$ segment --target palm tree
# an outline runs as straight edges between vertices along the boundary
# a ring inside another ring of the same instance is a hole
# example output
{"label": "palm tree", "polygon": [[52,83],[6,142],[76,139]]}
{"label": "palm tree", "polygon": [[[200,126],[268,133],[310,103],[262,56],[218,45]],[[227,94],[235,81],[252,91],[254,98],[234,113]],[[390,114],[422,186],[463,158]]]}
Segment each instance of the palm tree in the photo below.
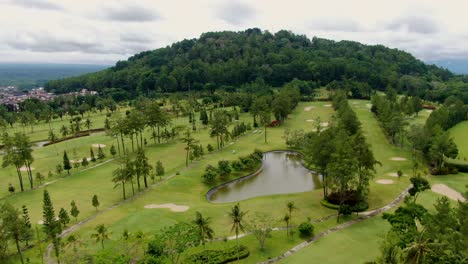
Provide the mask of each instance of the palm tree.
{"label": "palm tree", "polygon": [[92,125],[92,122],[88,117],[85,122],[85,126],[86,126],[88,131],[89,131]]}
{"label": "palm tree", "polygon": [[231,210],[229,213],[230,219],[231,217],[232,225],[231,232],[235,231],[236,236],[237,252],[237,260],[239,260],[239,252],[238,237],[239,231],[244,231],[243,221],[243,217],[247,214],[247,211],[242,211],[238,202]]}
{"label": "palm tree", "polygon": [[199,235],[201,239],[202,243],[205,249],[205,238],[210,239],[212,239],[214,233],[213,229],[209,226],[211,222],[211,218],[210,217],[204,218],[203,217],[201,213],[197,211],[196,214],[195,220],[191,221],[199,228]]}
{"label": "palm tree", "polygon": [[287,232],[287,237],[289,237],[289,231],[290,215],[287,213],[286,213],[283,219],[283,221],[285,221],[287,229],[286,228]]}
{"label": "palm tree", "polygon": [[99,224],[95,229],[97,233],[92,234],[91,237],[96,239],[96,242],[101,242],[102,249],[104,249],[104,241],[109,239],[109,234],[107,228],[103,225],[105,224]]}
{"label": "palm tree", "polygon": [[112,181],[117,185],[115,185],[117,188],[118,184],[121,184],[122,186],[123,198],[125,201],[126,197],[125,184],[126,180],[125,173],[123,168],[119,167],[113,171],[113,176]]}
{"label": "palm tree", "polygon": [[60,130],[61,133],[63,137],[66,137],[69,133],[69,132],[68,128],[64,125],[63,125]]}
{"label": "palm tree", "polygon": [[287,208],[287,209],[289,213],[290,222],[291,221],[292,215],[292,211],[299,209],[296,207],[294,202],[293,201],[290,201],[286,204]]}
{"label": "palm tree", "polygon": [[424,231],[422,231],[408,247],[404,249],[405,254],[406,252],[405,263],[418,264],[425,263],[425,259],[428,254],[432,251],[430,247],[434,245],[437,243],[430,243],[428,238],[424,238]]}

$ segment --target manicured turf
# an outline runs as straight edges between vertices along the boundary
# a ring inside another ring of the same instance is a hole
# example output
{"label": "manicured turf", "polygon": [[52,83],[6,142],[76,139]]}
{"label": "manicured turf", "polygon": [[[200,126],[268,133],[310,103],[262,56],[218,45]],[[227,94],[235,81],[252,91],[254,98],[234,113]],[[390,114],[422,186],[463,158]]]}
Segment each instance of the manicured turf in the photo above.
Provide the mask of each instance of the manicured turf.
{"label": "manicured turf", "polygon": [[457,144],[459,152],[458,159],[468,161],[468,121],[465,121],[458,124],[454,127],[450,129],[450,134],[453,138],[455,143]]}
{"label": "manicured turf", "polygon": [[[125,228],[132,233],[139,231],[147,232],[148,236],[164,227],[180,221],[189,221],[193,218],[196,210],[213,219],[212,225],[216,237],[225,237],[234,235],[230,232],[230,223],[227,213],[234,203],[220,204],[213,204],[206,201],[205,195],[209,187],[202,183],[201,177],[207,164],[215,165],[220,160],[234,160],[240,156],[249,154],[256,148],[263,150],[286,149],[283,137],[285,129],[303,129],[307,131],[313,130],[313,123],[306,121],[320,117],[323,122],[332,122],[333,108],[324,106],[330,102],[301,103],[281,127],[267,129],[268,143],[264,144],[264,132],[248,133],[223,149],[195,162],[186,171],[184,145],[177,141],[161,144],[153,144],[148,133],[144,134],[149,144],[146,151],[152,166],[160,159],[166,168],[166,175],[181,174],[161,183],[137,198],[121,206],[102,213],[73,233],[87,243],[90,252],[100,247],[90,239],[96,225],[103,223],[110,228],[112,240],[117,241]],[[411,174],[410,153],[389,144],[368,107],[369,101],[353,100],[351,103],[363,125],[363,129],[376,157],[383,165],[378,167],[375,180],[382,179],[390,179],[396,182],[392,185],[383,185],[371,181],[369,199],[370,209],[378,208],[391,201],[409,184],[408,177],[399,179],[387,175],[401,169],[407,174]],[[69,204],[72,199],[76,201],[81,212],[79,218],[81,220],[94,214],[95,210],[91,205],[91,196],[97,194],[101,202],[101,208],[106,208],[122,200],[121,188],[111,183],[112,171],[119,165],[119,161],[112,161],[96,168],[75,173],[51,184],[47,187],[57,212],[61,206],[69,209]],[[299,209],[293,216],[293,224],[297,224],[309,218],[316,219],[336,213],[319,205],[322,197],[321,189],[303,193],[253,198],[239,203],[244,211],[269,213],[279,226],[285,225],[280,221],[286,212],[286,201],[294,201]],[[115,140],[103,134],[73,140],[35,150],[36,162],[32,165],[38,170],[46,172],[61,162],[63,150],[67,149],[70,155],[75,147],[79,159],[84,155],[89,156],[90,144],[99,143],[109,145],[105,150],[108,156],[108,149]],[[7,182],[17,183],[13,168],[0,169],[0,186],[6,186],[0,190],[0,195],[18,207],[24,204],[29,208],[32,222],[36,223],[42,216],[42,189],[9,196],[6,192]],[[251,236],[240,240],[251,250],[251,256],[241,263],[253,263],[277,256],[300,242],[299,238],[288,242],[284,236],[284,231],[277,231],[267,243],[266,251],[258,251],[258,244]],[[187,212],[176,213],[166,209],[144,209],[146,204],[174,203],[191,207]],[[209,137],[208,128],[201,128],[193,134],[205,147],[209,143],[215,146],[215,139]],[[336,220],[332,219],[316,226],[316,233],[336,225]],[[37,250],[33,249],[26,252],[33,262],[38,261]],[[382,230],[376,227],[363,232],[363,237]],[[247,114],[241,114],[241,121],[251,122],[252,118]],[[188,124],[186,117],[173,120],[179,124]],[[405,157],[407,161],[391,161],[391,157]],[[348,259],[362,260],[359,253],[354,257],[350,252]],[[209,245],[214,247],[221,246],[226,242],[217,242]],[[335,249],[339,246],[331,242],[328,251]],[[131,197],[131,188],[127,183],[127,195]],[[310,106],[316,107],[307,112],[303,109]],[[110,241],[105,243],[110,247],[116,244]],[[130,147],[129,139],[125,144]]]}

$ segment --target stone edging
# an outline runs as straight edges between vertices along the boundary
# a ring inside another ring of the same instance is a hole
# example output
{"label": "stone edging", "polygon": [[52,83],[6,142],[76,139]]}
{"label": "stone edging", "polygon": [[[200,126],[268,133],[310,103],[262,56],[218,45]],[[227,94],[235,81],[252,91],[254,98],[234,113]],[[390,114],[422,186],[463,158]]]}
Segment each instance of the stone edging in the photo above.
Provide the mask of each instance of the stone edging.
{"label": "stone edging", "polygon": [[[212,202],[211,200],[211,196],[218,190],[224,187],[234,183],[244,181],[258,175],[263,169],[263,161],[264,155],[262,158],[262,164],[253,172],[241,177],[228,181],[214,187],[210,188],[207,192],[205,196],[208,202]],[[263,155],[268,154],[266,153],[284,152],[294,153],[303,156],[303,154],[297,151],[293,150],[273,150],[269,151],[263,152]],[[302,166],[308,171],[310,172],[314,172],[305,167],[303,161],[301,161]]]}

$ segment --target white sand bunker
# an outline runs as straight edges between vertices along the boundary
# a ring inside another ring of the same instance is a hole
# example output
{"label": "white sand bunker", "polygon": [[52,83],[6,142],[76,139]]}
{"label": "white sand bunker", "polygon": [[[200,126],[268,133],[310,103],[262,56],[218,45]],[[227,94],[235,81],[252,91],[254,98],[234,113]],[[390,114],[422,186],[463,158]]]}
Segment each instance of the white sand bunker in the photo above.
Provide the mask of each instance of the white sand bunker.
{"label": "white sand bunker", "polygon": [[395,161],[405,161],[408,159],[401,157],[391,157],[390,160]]}
{"label": "white sand bunker", "polygon": [[106,145],[104,144],[92,144],[92,147],[97,148],[101,147],[102,148],[106,147]]}
{"label": "white sand bunker", "polygon": [[144,206],[144,208],[149,209],[156,209],[165,208],[169,209],[174,212],[184,212],[188,210],[189,208],[189,206],[183,205],[177,205],[172,203],[169,203],[165,204],[149,204]]}
{"label": "white sand bunker", "polygon": [[313,106],[307,106],[309,107],[305,107],[304,110],[305,111],[312,111],[310,110],[314,109],[316,108]]}
{"label": "white sand bunker", "polygon": [[[394,172],[395,173],[387,173],[388,176],[393,177],[398,177],[398,173]],[[402,176],[408,176],[406,174],[402,174]]]}
{"label": "white sand bunker", "polygon": [[327,122],[323,122],[319,124],[323,127],[328,127],[329,125],[329,123]]}
{"label": "white sand bunker", "polygon": [[[19,170],[22,172],[24,172],[28,171],[28,168],[26,166],[22,166],[22,168],[21,166]],[[31,170],[35,170],[35,168],[31,167]]]}
{"label": "white sand bunker", "polygon": [[432,111],[434,110],[425,110],[425,112],[430,113],[434,112]]}
{"label": "white sand bunker", "polygon": [[306,122],[315,122],[315,120],[313,119],[310,119],[306,120]]}
{"label": "white sand bunker", "polygon": [[331,107],[333,105],[329,104],[325,104],[324,107]]}
{"label": "white sand bunker", "polygon": [[376,183],[381,184],[386,184],[384,185],[392,184],[395,182],[392,180],[383,179],[381,180],[377,180]]}
{"label": "white sand bunker", "polygon": [[366,104],[365,106],[368,108],[372,108],[372,104]]}
{"label": "white sand bunker", "polygon": [[432,184],[431,190],[436,193],[438,193],[444,195],[453,200],[458,200],[464,202],[465,200],[465,199],[460,193],[444,184],[434,184],[433,186]]}

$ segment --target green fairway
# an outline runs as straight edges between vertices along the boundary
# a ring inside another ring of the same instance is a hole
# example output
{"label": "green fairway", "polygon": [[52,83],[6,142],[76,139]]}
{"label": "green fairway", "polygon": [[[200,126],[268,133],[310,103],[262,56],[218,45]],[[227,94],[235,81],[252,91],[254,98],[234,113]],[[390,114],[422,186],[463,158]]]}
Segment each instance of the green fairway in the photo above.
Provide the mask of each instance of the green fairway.
{"label": "green fairway", "polygon": [[450,135],[453,137],[454,141],[457,145],[459,153],[458,154],[458,159],[466,161],[468,161],[468,121],[465,121],[458,124],[452,128],[450,130]]}

